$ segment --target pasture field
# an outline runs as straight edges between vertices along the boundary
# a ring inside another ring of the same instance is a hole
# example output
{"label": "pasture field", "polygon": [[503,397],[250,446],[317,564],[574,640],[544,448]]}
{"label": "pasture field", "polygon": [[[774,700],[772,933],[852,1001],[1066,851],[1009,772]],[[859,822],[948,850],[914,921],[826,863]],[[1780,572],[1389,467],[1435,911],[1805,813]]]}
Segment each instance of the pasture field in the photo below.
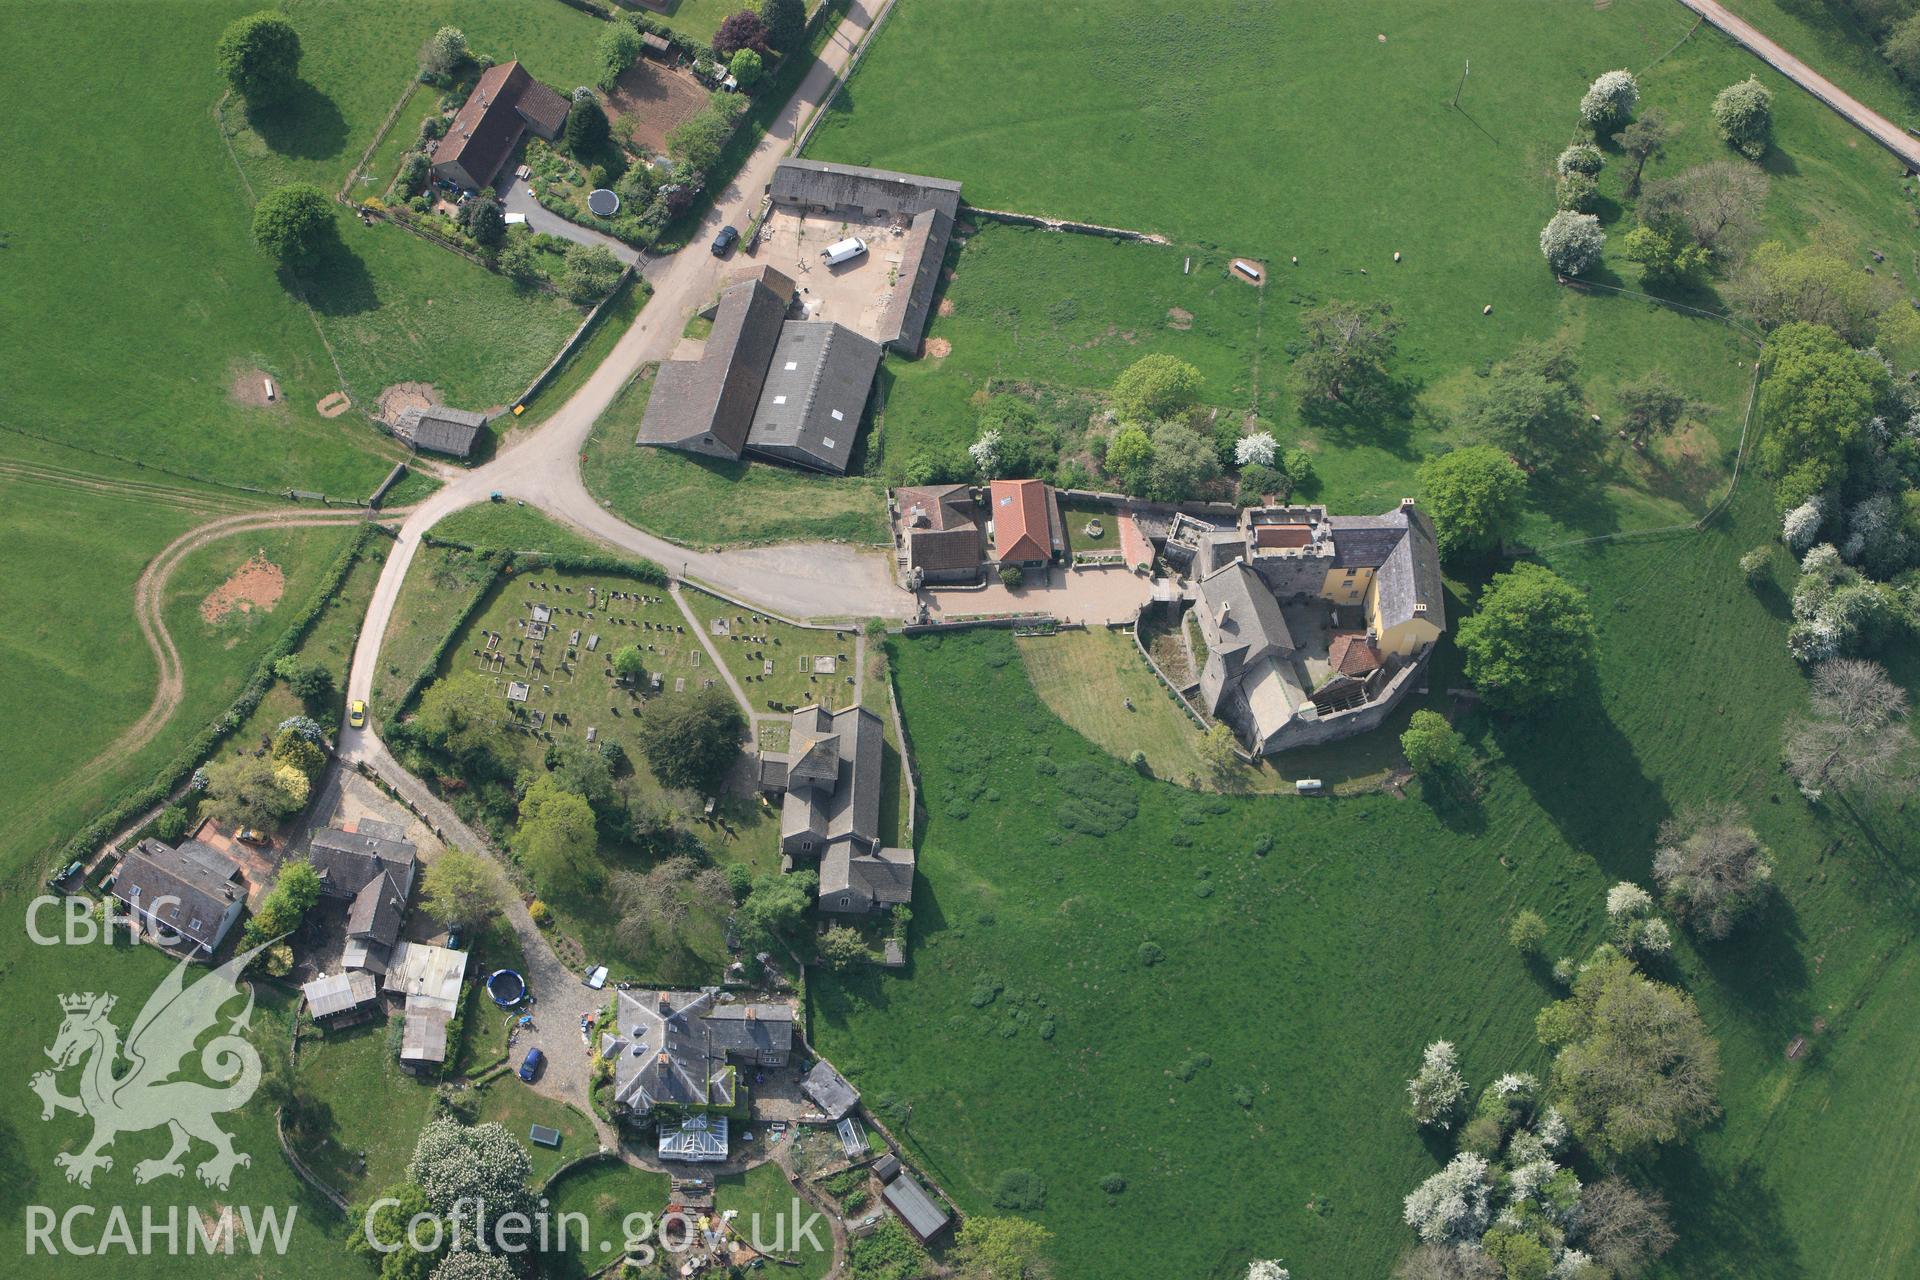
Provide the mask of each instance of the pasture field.
{"label": "pasture field", "polygon": [[[1420,459],[1464,439],[1450,421],[1479,375],[1525,340],[1560,336],[1574,349],[1589,411],[1615,418],[1620,385],[1656,366],[1713,408],[1700,427],[1643,456],[1616,445],[1601,486],[1544,497],[1524,533],[1536,543],[1686,520],[1724,491],[1750,385],[1753,345],[1721,325],[1635,299],[1558,287],[1537,252],[1538,230],[1553,210],[1552,159],[1576,134],[1578,97],[1598,71],[1628,65],[1641,74],[1641,110],[1660,109],[1681,131],[1646,173],[1656,179],[1725,155],[1707,113],[1714,92],[1751,72],[1776,91],[1766,232],[1796,243],[1829,221],[1867,247],[1902,243],[1913,217],[1891,156],[1709,28],[1688,36],[1693,15],[1667,0],[1623,0],[1605,8],[1330,4],[1251,7],[1210,0],[1169,17],[1104,3],[1033,10],[996,1],[961,7],[908,2],[892,17],[809,149],[813,156],[959,178],[972,205],[1077,218],[1168,235],[1171,247],[1116,244],[984,225],[952,256],[943,310],[929,330],[952,354],[890,364],[884,452],[868,469],[896,481],[916,454],[956,450],[976,435],[979,395],[997,380],[1095,389],[1147,352],[1169,351],[1201,368],[1205,403],[1261,413],[1284,440],[1313,452],[1323,500],[1341,510],[1381,510],[1407,492]],[[1303,420],[1288,366],[1302,308],[1330,299],[1389,302],[1401,326],[1396,368],[1413,400],[1409,417]],[[1601,220],[1615,236],[1632,226],[1624,192],[1632,165],[1616,154],[1602,176]],[[1226,260],[1242,254],[1268,264],[1264,291],[1226,277]],[[1639,270],[1615,252],[1595,280],[1638,289]],[[1711,310],[1724,305],[1711,287],[1679,299]],[[1474,67],[1456,111],[1448,106],[1466,57]],[[1912,265],[1893,253],[1886,266],[1911,285]]]}
{"label": "pasture field", "polygon": [[[0,328],[8,333],[9,372],[0,389],[0,422],[177,472],[271,489],[291,487],[362,497],[402,452],[353,415],[323,420],[313,406],[339,384],[311,314],[276,281],[273,265],[250,243],[246,195],[208,112],[222,90],[211,52],[222,26],[252,7],[219,0],[214,3],[155,3],[122,12],[108,6],[61,6],[55,20],[45,4],[15,3],[0,7],[0,38],[16,61],[4,95],[10,116],[35,145],[16,148],[0,206],[9,284],[0,294]],[[245,403],[261,373],[275,378],[282,396],[274,406]],[[79,83],[110,109],[74,111],[70,93]],[[18,440],[0,437],[0,451],[16,456]],[[113,163],[90,163],[77,157],[111,155]]]}
{"label": "pasture field", "polygon": [[602,415],[582,453],[582,481],[598,502],[633,525],[689,546],[701,548],[808,539],[834,539],[865,544],[887,544],[884,496],[875,481],[857,477],[833,478],[766,463],[697,457],[663,449],[637,447],[634,441],[653,385],[649,369],[627,386]]}
{"label": "pasture field", "polygon": [[[1428,1039],[1456,1039],[1470,1080],[1546,1065],[1531,1022],[1554,988],[1505,944],[1505,922],[1522,906],[1549,918],[1549,954],[1578,953],[1599,938],[1604,887],[1623,876],[1647,881],[1655,826],[1682,804],[1723,797],[1741,801],[1778,858],[1783,904],[1748,937],[1705,950],[1680,946],[1673,977],[1694,992],[1724,1052],[1723,1123],[1644,1170],[1674,1201],[1682,1239],[1661,1275],[1699,1277],[1901,1276],[1914,1264],[1915,1159],[1894,1130],[1867,1117],[1909,1114],[1917,1102],[1896,1064],[1912,1057],[1911,1001],[1894,975],[1910,973],[1916,832],[1892,806],[1864,810],[1862,823],[1802,803],[1776,767],[1780,723],[1805,699],[1802,678],[1784,651],[1779,594],[1745,587],[1735,562],[1772,522],[1765,496],[1747,492],[1724,524],[1689,538],[1563,552],[1552,564],[1594,593],[1602,635],[1595,686],[1534,725],[1467,715],[1459,723],[1484,760],[1480,799],[1442,807],[1380,795],[1312,802],[1200,795],[1138,776],[1053,717],[1035,695],[1014,640],[992,632],[893,642],[910,736],[927,785],[912,976],[818,974],[810,986],[813,1039],[870,1097],[913,1108],[903,1136],[929,1171],[972,1212],[990,1211],[993,1182],[1009,1168],[1041,1175],[1060,1274],[1234,1277],[1251,1256],[1284,1256],[1297,1274],[1373,1278],[1408,1244],[1399,1199],[1438,1164],[1401,1114],[1405,1078]],[[1817,1135],[1869,1131],[1876,1164],[1864,1167]],[[1783,1048],[1822,1015],[1831,1021],[1807,1059],[1787,1061]],[[1867,1208],[1838,1216],[1827,1192],[1843,1180]],[[1115,1198],[1098,1185],[1116,1171],[1129,1185]],[[1142,964],[1147,941],[1166,959]]]}
{"label": "pasture field", "polygon": [[345,690],[355,641],[390,545],[383,537],[369,538],[339,591],[315,621],[294,656],[303,662],[316,662],[327,668],[334,678],[334,691],[324,708],[307,708],[284,682],[276,682],[244,725],[234,732],[235,743],[253,743],[272,733],[277,725],[293,715],[311,715],[330,730],[340,722],[345,710]]}

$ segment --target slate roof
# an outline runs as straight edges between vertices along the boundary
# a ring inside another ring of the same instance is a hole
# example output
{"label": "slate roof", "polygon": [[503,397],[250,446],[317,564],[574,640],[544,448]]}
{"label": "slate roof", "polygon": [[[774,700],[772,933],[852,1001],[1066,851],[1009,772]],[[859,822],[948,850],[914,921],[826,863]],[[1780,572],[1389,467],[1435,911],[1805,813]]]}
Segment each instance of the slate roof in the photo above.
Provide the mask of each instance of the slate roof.
{"label": "slate roof", "polygon": [[911,1175],[903,1173],[886,1185],[883,1191],[883,1199],[898,1213],[909,1229],[923,1242],[928,1241],[946,1227],[950,1217]]}
{"label": "slate roof", "polygon": [[1050,560],[1052,552],[1051,524],[1049,510],[1053,497],[1051,487],[1039,480],[993,480],[988,488],[995,557],[1003,563]]}
{"label": "slate roof", "polygon": [[838,324],[821,321],[786,321],[771,357],[747,438],[745,449],[834,474],[845,474],[882,351],[878,344]]}
{"label": "slate roof", "polygon": [[717,987],[697,992],[622,991],[617,998],[617,1036],[602,1044],[602,1056],[614,1064],[614,1101],[643,1116],[656,1106],[725,1107],[733,1105],[737,1090],[737,1073],[732,1061],[784,1064],[793,1043],[793,1008],[777,1003],[721,1004]]}
{"label": "slate roof", "polygon": [[909,566],[931,572],[977,569],[983,560],[983,538],[976,504],[967,485],[896,488],[894,497],[901,514]]}
{"label": "slate roof", "polygon": [[782,335],[784,316],[792,296],[793,281],[769,267],[756,276],[728,287],[721,294],[712,330],[699,360],[667,361],[659,367],[637,438],[637,444],[679,448],[737,459],[746,446],[773,353]]}
{"label": "slate roof", "polygon": [[795,780],[789,765],[789,783],[782,805],[781,840],[806,832],[821,842],[851,836],[868,849],[878,844],[884,730],[876,713],[856,706],[834,713],[813,705],[796,710],[791,716],[789,760],[800,758],[815,740],[832,734],[839,762],[832,783]]}
{"label": "slate roof", "polygon": [[910,902],[915,862],[915,852],[906,848],[881,847],[865,853],[852,838],[831,841],[822,857],[819,875],[818,900],[823,908],[836,911],[866,911]]}
{"label": "slate roof", "polygon": [[1430,518],[1416,505],[1409,503],[1381,516],[1329,516],[1337,563],[1342,567],[1366,566],[1374,569],[1374,593],[1382,627],[1391,628],[1420,615],[1444,630],[1444,587],[1436,538]]}
{"label": "slate roof", "polygon": [[304,985],[301,989],[311,1015],[318,1020],[347,1012],[377,998],[377,985],[370,973],[356,971],[321,977]]}
{"label": "slate roof", "polygon": [[953,227],[953,216],[937,208],[915,214],[901,243],[902,260],[892,294],[876,325],[883,342],[907,354],[918,354],[934,300]]}
{"label": "slate roof", "polygon": [[1295,646],[1277,601],[1265,582],[1243,560],[1236,560],[1201,580],[1196,593],[1196,607],[1208,654],[1201,673],[1200,694],[1208,713],[1247,725],[1257,746],[1281,729],[1306,696],[1290,657]]}
{"label": "slate roof", "polygon": [[187,840],[175,849],[156,839],[144,839],[122,859],[117,872],[112,895],[147,914],[163,927],[207,949],[219,945],[222,923],[233,904],[246,896],[247,887],[239,866],[219,850],[195,840]]}
{"label": "slate roof", "polygon": [[831,1120],[838,1121],[858,1104],[859,1094],[830,1063],[823,1059],[817,1062],[802,1082],[802,1090]]}
{"label": "slate roof", "polygon": [[354,898],[348,913],[346,930],[348,937],[390,948],[398,939],[406,911],[406,898],[391,875],[384,872],[366,884]]}
{"label": "slate roof", "polygon": [[333,827],[314,834],[309,843],[309,857],[321,877],[323,890],[328,896],[351,899],[381,874],[390,875],[403,898],[411,888],[418,859],[415,846],[399,837],[401,828],[371,820],[360,820],[353,831]]}
{"label": "slate roof", "polygon": [[460,457],[469,456],[478,437],[488,421],[486,414],[437,405],[424,408],[410,408],[404,411],[394,428],[394,435],[414,448],[434,451]]}
{"label": "slate roof", "polygon": [[534,80],[516,60],[485,70],[433,152],[433,165],[457,165],[477,184],[488,187],[529,124],[548,139],[555,137],[564,123],[569,103],[556,92]]}

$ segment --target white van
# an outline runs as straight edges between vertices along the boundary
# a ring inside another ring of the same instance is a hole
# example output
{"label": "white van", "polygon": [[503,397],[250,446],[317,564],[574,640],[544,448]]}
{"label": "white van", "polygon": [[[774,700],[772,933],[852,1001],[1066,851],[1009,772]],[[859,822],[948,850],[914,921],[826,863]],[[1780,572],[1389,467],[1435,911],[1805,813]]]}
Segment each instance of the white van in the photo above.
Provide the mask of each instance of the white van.
{"label": "white van", "polygon": [[826,247],[820,255],[828,266],[836,266],[866,253],[868,247],[864,241],[857,237],[849,237]]}

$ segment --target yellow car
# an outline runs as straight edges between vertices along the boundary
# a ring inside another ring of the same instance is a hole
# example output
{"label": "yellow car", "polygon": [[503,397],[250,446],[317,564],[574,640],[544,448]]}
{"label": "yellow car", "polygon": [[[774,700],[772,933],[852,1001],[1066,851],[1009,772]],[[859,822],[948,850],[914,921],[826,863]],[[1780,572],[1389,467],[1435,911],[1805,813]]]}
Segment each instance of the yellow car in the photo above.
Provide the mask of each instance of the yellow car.
{"label": "yellow car", "polygon": [[357,729],[365,726],[367,705],[364,700],[354,700],[349,707],[348,721],[349,727]]}

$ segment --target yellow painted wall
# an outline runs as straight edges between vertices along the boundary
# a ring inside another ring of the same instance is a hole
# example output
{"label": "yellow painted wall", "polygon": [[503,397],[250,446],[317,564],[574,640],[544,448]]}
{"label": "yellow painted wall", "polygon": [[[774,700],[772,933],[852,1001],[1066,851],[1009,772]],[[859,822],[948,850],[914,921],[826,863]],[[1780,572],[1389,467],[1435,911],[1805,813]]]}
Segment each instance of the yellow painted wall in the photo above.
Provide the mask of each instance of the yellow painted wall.
{"label": "yellow painted wall", "polygon": [[[1351,569],[1331,568],[1324,579],[1321,596],[1338,605],[1356,605],[1366,599],[1373,581],[1373,569],[1365,567]],[[1350,578],[1352,586],[1345,585]]]}

